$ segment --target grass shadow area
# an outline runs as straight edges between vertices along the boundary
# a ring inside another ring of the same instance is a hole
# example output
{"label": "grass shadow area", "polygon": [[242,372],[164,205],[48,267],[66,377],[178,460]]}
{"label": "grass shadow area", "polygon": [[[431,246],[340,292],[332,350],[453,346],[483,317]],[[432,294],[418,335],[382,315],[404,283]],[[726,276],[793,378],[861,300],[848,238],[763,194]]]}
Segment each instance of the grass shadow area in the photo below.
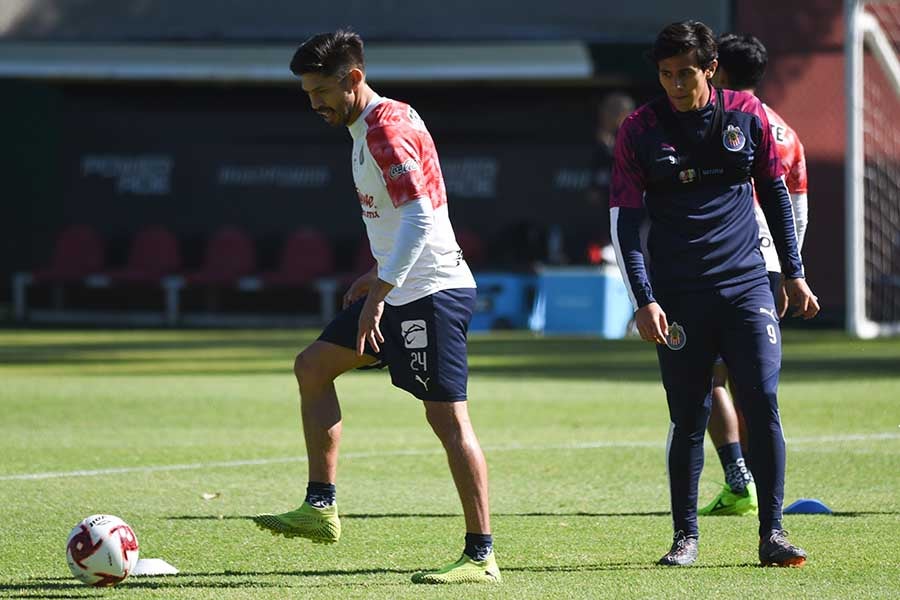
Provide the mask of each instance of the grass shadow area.
{"label": "grass shadow area", "polygon": [[[219,331],[185,331],[175,332],[140,331],[136,332],[83,332],[70,336],[32,332],[20,343],[8,332],[0,332],[0,366],[60,370],[73,375],[102,373],[108,376],[266,375],[290,375],[293,356],[315,337],[315,332]],[[531,378],[624,382],[660,382],[656,353],[653,346],[634,339],[610,340],[582,337],[536,337],[526,332],[474,335],[469,342],[469,366],[471,375],[512,379]],[[877,340],[870,343],[851,340],[834,331],[786,335],[783,364],[783,380],[795,382],[895,378],[900,364],[900,340]]]}
{"label": "grass shadow area", "polygon": [[[133,577],[117,586],[120,591],[133,590],[187,589],[210,590],[248,589],[272,590],[299,587],[344,586],[394,586],[401,582],[374,582],[370,579],[360,582],[332,580],[321,584],[303,582],[298,586],[291,582],[279,583],[266,580],[272,577],[299,578],[340,578],[362,576],[398,575],[405,586],[408,576],[428,568],[424,567],[410,569],[390,567],[374,568],[271,570],[227,570],[216,572],[182,572],[178,574],[151,578]],[[89,587],[70,578],[54,577],[48,578],[30,579],[22,583],[0,584],[0,592],[11,592],[10,598],[73,598],[96,597],[108,590]],[[609,562],[574,564],[509,565],[502,568],[504,573],[555,573],[572,574],[592,572],[651,572],[671,569],[652,562],[637,561],[633,562]],[[736,569],[757,568],[758,563],[738,563],[692,565],[691,569]]]}
{"label": "grass shadow area", "polygon": [[[310,569],[265,571],[255,570],[242,571],[228,570],[217,572],[193,572],[183,571],[178,574],[148,577],[130,577],[116,587],[121,590],[134,589],[203,589],[207,590],[296,588],[291,582],[280,583],[261,579],[266,577],[316,578],[320,577],[335,578],[359,576],[394,575],[404,575],[404,583],[409,576],[426,568],[404,569],[385,567],[383,568],[337,569],[314,570]],[[0,592],[17,592],[21,594],[6,597],[23,598],[54,597],[61,598],[79,598],[105,591],[105,588],[93,588],[71,578],[56,577],[33,579],[21,583],[0,584]],[[366,586],[377,585],[377,582],[365,581]],[[396,585],[391,582],[383,582],[382,585]],[[83,592],[76,595],[67,594],[67,592]],[[324,585],[336,585],[333,581]],[[352,581],[344,583],[352,586]]]}
{"label": "grass shadow area", "polygon": [[[667,511],[600,512],[575,511],[577,512],[534,512],[512,513],[492,513],[493,517],[539,518],[582,517],[600,518],[607,517],[613,518],[626,517],[665,517],[671,514]],[[341,519],[358,519],[362,520],[385,519],[452,518],[457,519],[463,517],[462,513],[348,513],[339,515]],[[248,515],[179,515],[166,517],[167,520],[178,521],[210,521],[233,520],[252,520],[254,516]]]}

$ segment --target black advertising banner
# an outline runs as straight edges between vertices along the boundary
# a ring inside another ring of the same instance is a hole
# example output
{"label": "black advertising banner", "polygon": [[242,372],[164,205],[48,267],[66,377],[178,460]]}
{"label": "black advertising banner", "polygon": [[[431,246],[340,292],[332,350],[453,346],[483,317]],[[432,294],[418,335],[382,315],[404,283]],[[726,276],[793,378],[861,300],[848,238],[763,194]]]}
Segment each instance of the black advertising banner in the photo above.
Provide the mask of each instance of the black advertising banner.
{"label": "black advertising banner", "polygon": [[[223,225],[238,225],[256,238],[282,239],[300,226],[324,231],[337,245],[355,245],[364,232],[349,165],[350,139],[346,130],[330,128],[308,109],[305,98],[295,90],[266,88],[175,88],[140,86],[112,89],[85,86],[66,89],[60,172],[65,192],[59,221],[91,223],[107,236],[127,238],[145,225],[165,225],[184,238],[203,239]],[[516,263],[518,254],[542,251],[516,249],[524,230],[543,243],[549,228],[561,228],[567,243],[606,238],[606,206],[588,202],[588,188],[594,176],[591,163],[595,109],[589,92],[576,89],[509,88],[472,90],[443,88],[427,90],[382,90],[386,95],[411,102],[427,122],[439,149],[454,224],[481,237],[495,262]],[[582,247],[570,251],[573,260],[580,258]]]}

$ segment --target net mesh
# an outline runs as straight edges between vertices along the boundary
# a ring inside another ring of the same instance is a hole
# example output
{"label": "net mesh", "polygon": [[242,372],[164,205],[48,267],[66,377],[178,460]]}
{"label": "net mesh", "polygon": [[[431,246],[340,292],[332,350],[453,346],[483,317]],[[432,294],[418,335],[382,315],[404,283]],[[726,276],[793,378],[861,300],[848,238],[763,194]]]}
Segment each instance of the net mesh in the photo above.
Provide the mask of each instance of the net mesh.
{"label": "net mesh", "polygon": [[[869,50],[865,49],[863,70],[864,104],[864,135],[865,179],[864,187],[866,316],[871,321],[883,323],[900,322],[900,97],[890,82],[882,66]],[[895,54],[900,53],[900,1],[868,4],[865,10],[874,16],[892,43]]]}

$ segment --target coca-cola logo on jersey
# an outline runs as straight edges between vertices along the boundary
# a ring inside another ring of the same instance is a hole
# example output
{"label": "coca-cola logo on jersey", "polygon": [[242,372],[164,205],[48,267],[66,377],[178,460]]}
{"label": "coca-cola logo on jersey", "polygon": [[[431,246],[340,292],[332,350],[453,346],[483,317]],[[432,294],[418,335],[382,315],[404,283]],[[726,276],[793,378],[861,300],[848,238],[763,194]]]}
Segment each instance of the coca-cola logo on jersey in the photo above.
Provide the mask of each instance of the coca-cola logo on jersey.
{"label": "coca-cola logo on jersey", "polygon": [[396,179],[405,174],[410,172],[419,170],[419,165],[411,158],[406,160],[401,164],[391,165],[389,173],[391,179]]}

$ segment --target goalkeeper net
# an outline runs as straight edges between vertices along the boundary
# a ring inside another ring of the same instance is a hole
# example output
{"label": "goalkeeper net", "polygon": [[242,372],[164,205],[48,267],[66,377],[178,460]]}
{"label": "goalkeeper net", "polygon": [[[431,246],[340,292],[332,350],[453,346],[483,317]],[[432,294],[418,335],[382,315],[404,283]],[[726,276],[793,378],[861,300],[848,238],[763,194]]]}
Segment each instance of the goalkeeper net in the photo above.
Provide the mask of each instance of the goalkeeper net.
{"label": "goalkeeper net", "polygon": [[848,131],[846,182],[847,329],[853,335],[864,338],[900,334],[900,60],[900,0],[846,0],[846,87]]}

